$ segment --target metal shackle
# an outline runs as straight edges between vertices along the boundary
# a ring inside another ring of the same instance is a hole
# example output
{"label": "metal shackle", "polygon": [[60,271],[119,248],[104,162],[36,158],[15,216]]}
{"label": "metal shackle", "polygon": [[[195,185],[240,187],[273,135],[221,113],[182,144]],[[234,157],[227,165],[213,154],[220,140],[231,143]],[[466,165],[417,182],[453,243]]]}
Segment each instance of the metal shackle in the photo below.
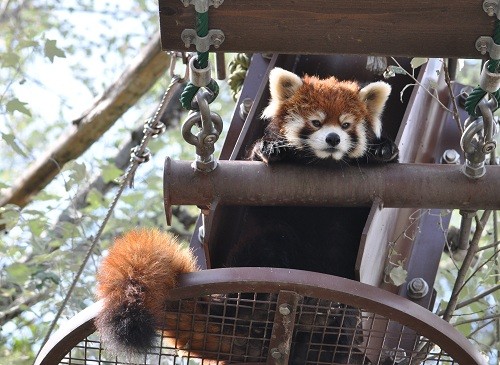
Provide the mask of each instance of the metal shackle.
{"label": "metal shackle", "polygon": [[[217,165],[213,157],[215,149],[214,144],[218,139],[223,128],[222,118],[216,113],[210,111],[208,102],[204,93],[199,93],[195,96],[200,109],[198,112],[191,112],[182,127],[182,134],[186,142],[195,146],[197,158],[193,166],[198,170],[207,171],[212,171]],[[196,125],[199,130],[196,135],[190,130]]]}
{"label": "metal shackle", "polygon": [[496,147],[496,143],[493,137],[496,131],[495,121],[494,120],[492,110],[493,105],[487,102],[483,102],[478,105],[482,116],[476,119],[469,118],[465,123],[465,130],[461,138],[460,143],[462,149],[465,155],[465,164],[464,173],[471,178],[480,178],[485,174],[486,170],[484,164],[487,155],[494,151]]}

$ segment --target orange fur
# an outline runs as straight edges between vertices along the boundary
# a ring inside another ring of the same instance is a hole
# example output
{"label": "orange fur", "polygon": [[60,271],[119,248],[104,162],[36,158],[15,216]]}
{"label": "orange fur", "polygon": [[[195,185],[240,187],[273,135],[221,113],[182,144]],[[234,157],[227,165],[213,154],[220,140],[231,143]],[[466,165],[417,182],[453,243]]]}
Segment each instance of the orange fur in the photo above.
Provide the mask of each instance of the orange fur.
{"label": "orange fur", "polygon": [[105,308],[115,306],[125,299],[124,289],[132,278],[139,280],[146,289],[145,304],[154,313],[162,311],[165,304],[165,294],[170,289],[176,286],[176,281],[178,274],[192,272],[197,270],[194,258],[188,250],[183,250],[175,238],[170,234],[152,229],[142,229],[129,232],[116,240],[107,257],[103,260],[97,277],[98,281],[97,294],[98,298],[103,299]]}
{"label": "orange fur", "polygon": [[252,156],[267,163],[283,158],[286,148],[295,151],[302,151],[302,156],[341,161],[347,158],[357,159],[363,157],[369,151],[370,146],[379,142],[382,130],[381,115],[391,90],[390,85],[384,82],[374,82],[361,89],[355,81],[340,81],[334,77],[323,79],[312,76],[299,77],[291,72],[276,67],[270,73],[269,81],[271,98],[269,104],[262,113],[263,117],[269,120],[262,139],[263,145],[258,141]]}

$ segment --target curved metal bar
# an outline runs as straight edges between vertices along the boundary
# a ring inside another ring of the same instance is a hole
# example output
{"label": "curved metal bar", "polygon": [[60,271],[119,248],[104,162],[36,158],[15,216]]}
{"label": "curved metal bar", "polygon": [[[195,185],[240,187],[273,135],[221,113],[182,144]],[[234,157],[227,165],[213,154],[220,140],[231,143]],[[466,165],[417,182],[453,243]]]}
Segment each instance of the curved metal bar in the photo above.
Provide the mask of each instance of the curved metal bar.
{"label": "curved metal bar", "polygon": [[[241,292],[263,292],[276,293],[282,290],[293,291],[301,295],[336,301],[384,316],[407,326],[436,344],[454,359],[463,364],[487,365],[485,361],[472,344],[449,324],[424,308],[406,299],[376,287],[343,278],[317,273],[298,270],[269,268],[225,268],[197,272],[181,275],[179,279],[179,286],[171,292],[170,299],[175,300],[197,297],[214,293],[219,294]],[[49,365],[56,364],[80,341],[95,331],[93,320],[101,308],[100,303],[96,303],[79,314],[52,336],[40,353],[34,365]]]}
{"label": "curved metal bar", "polygon": [[219,161],[217,168],[209,174],[194,170],[187,161],[175,161],[167,158],[164,171],[164,198],[168,213],[169,206],[179,204],[208,206],[215,201],[223,205],[249,205],[253,206],[278,205],[309,206],[369,206],[378,198],[382,201],[384,207],[444,208],[479,209],[500,209],[500,195],[498,191],[500,176],[500,166],[486,166],[487,172],[482,179],[469,179],[462,171],[461,165],[408,164],[390,164],[348,167],[338,165],[326,167],[314,166],[302,166],[282,164],[267,166],[263,162],[247,161]]}
{"label": "curved metal bar", "polygon": [[34,365],[49,365],[58,364],[70,350],[86,337],[94,333],[96,329],[94,324],[94,320],[96,316],[102,308],[102,302],[97,302],[80,312],[51,336],[39,353],[35,361]]}

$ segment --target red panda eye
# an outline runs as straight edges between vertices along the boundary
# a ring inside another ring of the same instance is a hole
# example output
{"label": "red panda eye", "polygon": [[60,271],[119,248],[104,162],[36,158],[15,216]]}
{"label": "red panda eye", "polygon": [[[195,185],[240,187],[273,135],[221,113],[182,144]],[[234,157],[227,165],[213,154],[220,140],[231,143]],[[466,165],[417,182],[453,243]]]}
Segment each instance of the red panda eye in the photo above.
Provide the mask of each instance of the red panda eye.
{"label": "red panda eye", "polygon": [[344,129],[344,130],[349,128],[351,124],[347,122],[343,123],[342,122],[341,128]]}
{"label": "red panda eye", "polygon": [[318,120],[312,120],[311,123],[314,127],[320,128],[322,125],[320,121]]}

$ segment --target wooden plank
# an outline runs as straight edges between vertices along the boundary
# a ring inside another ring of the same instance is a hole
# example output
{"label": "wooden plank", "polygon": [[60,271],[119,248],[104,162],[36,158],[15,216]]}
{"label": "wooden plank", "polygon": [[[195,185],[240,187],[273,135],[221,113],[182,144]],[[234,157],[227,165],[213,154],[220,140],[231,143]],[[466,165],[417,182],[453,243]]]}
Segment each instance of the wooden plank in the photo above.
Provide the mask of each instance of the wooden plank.
{"label": "wooden plank", "polygon": [[[209,29],[222,29],[226,38],[219,50],[226,52],[264,52],[302,54],[363,54],[407,56],[481,58],[475,47],[475,41],[480,36],[492,36],[495,17],[490,17],[482,10],[482,0],[423,0],[417,1],[385,0],[305,0],[301,1],[293,0],[227,0],[218,8],[209,7]],[[186,50],[180,36],[185,28],[195,28],[195,14],[193,5],[185,8],[180,0],[159,0],[159,6],[162,46],[164,50]]]}

